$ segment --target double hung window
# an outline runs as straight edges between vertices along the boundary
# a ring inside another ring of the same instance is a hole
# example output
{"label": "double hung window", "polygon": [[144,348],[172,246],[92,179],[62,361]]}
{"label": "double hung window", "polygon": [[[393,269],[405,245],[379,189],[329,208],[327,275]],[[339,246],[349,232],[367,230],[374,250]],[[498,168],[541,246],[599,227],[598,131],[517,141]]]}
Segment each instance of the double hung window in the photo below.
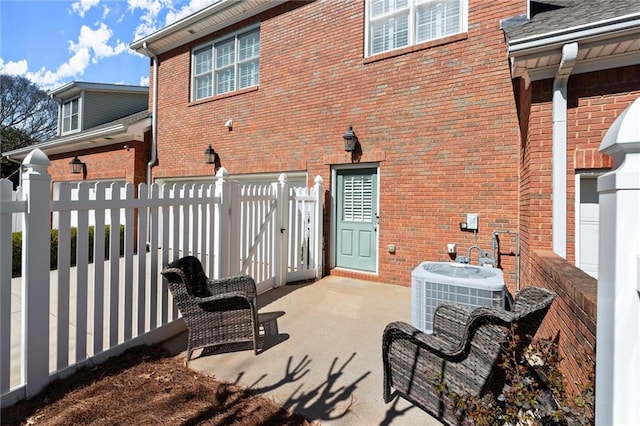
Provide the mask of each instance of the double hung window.
{"label": "double hung window", "polygon": [[62,134],[77,131],[79,131],[79,97],[70,101],[63,103],[62,108]]}
{"label": "double hung window", "polygon": [[259,81],[260,28],[254,29],[236,34],[216,41],[212,43],[198,48],[193,51],[192,81],[192,100],[197,100],[238,90],[257,85]]}
{"label": "double hung window", "polygon": [[368,0],[367,5],[367,54],[372,55],[389,51],[444,37],[466,31],[466,0]]}

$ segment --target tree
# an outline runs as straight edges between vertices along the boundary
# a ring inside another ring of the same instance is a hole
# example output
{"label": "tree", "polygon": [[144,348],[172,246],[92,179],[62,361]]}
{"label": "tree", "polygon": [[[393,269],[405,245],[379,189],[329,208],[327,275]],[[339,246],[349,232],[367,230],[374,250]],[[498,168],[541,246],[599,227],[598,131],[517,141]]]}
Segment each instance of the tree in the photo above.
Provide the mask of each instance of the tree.
{"label": "tree", "polygon": [[[57,103],[48,96],[46,92],[24,77],[0,74],[0,149],[2,153],[47,140],[55,135],[57,123]],[[1,177],[6,177],[15,173],[20,166],[2,156],[1,163]]]}

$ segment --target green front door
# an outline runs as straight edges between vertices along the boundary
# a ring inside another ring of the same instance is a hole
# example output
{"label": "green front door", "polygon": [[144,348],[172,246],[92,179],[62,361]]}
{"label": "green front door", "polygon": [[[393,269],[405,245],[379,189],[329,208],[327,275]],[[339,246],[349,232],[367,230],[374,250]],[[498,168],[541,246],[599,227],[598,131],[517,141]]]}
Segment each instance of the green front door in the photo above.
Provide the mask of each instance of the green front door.
{"label": "green front door", "polygon": [[376,271],[377,257],[377,172],[375,168],[351,169],[337,171],[337,210],[336,215],[337,219],[336,228],[337,233],[336,244],[336,266],[367,271]]}

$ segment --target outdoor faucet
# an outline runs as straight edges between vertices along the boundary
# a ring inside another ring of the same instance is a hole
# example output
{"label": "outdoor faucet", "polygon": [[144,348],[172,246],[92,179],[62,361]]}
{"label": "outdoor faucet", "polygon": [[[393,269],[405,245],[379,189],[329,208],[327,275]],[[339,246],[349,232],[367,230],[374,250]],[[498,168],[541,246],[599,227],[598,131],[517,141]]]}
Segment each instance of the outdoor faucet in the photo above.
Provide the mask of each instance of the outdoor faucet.
{"label": "outdoor faucet", "polygon": [[471,259],[471,253],[473,249],[476,249],[478,252],[478,265],[480,265],[480,260],[482,256],[482,251],[479,246],[475,245],[474,245],[470,247],[469,248],[467,254],[468,264],[472,264]]}

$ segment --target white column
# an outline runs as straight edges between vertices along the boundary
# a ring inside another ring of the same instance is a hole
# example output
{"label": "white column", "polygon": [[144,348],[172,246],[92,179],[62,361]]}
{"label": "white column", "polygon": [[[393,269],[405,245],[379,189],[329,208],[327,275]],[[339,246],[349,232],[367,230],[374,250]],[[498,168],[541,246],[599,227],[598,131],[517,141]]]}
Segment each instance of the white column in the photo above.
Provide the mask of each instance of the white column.
{"label": "white column", "polygon": [[613,170],[598,179],[598,190],[600,198],[599,268],[598,273],[596,356],[596,425],[640,425],[640,97],[618,117],[606,134],[599,150],[613,157]]}
{"label": "white column", "polygon": [[27,202],[28,211],[23,220],[22,278],[23,282],[22,304],[23,328],[23,353],[25,357],[23,364],[23,373],[26,379],[26,398],[30,397],[38,393],[49,381],[49,321],[50,275],[49,267],[50,251],[50,214],[51,196],[50,191],[51,177],[47,172],[50,162],[47,156],[40,149],[35,149],[24,158],[23,165],[26,170],[22,176],[22,182],[24,198]]}

